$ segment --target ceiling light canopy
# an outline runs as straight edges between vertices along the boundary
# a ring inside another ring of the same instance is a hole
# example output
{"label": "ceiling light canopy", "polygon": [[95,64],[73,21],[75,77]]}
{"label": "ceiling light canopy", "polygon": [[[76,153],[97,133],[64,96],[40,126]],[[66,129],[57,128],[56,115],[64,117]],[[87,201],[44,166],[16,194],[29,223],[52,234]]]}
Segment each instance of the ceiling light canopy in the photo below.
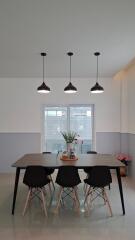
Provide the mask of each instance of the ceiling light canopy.
{"label": "ceiling light canopy", "polygon": [[96,84],[92,87],[90,91],[92,92],[90,93],[103,93],[104,92],[104,88],[100,85],[99,86],[98,79],[99,79],[98,72],[98,58],[100,54],[99,52],[95,52],[94,54],[97,58],[97,71],[96,80]]}
{"label": "ceiling light canopy", "polygon": [[43,58],[43,83],[37,88],[37,92],[40,93],[49,93],[51,91],[49,87],[45,84],[44,77],[44,58],[47,54],[43,52],[42,51],[41,55]]}
{"label": "ceiling light canopy", "polygon": [[77,92],[77,88],[71,83],[71,56],[73,56],[73,53],[72,52],[68,52],[67,54],[70,58],[70,80],[68,85],[64,88],[64,92],[67,93],[76,93]]}

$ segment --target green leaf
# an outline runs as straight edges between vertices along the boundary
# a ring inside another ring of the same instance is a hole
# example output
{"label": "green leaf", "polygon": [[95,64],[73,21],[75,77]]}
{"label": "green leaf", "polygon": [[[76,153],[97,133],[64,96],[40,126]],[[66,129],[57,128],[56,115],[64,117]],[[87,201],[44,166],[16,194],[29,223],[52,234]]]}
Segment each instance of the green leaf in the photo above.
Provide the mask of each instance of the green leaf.
{"label": "green leaf", "polygon": [[68,143],[72,143],[75,139],[77,135],[77,133],[72,131],[64,132],[66,131],[62,132],[61,133],[63,137],[67,144]]}

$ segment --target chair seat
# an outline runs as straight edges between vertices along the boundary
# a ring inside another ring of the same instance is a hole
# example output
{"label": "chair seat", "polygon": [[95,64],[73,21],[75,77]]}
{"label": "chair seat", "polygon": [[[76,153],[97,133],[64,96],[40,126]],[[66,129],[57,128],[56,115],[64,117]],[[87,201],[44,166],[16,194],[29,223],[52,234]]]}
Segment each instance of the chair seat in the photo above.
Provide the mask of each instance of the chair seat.
{"label": "chair seat", "polygon": [[91,186],[95,188],[100,188],[108,186],[110,183],[111,182],[105,183],[107,184],[97,183],[93,182],[89,180],[89,178],[85,179],[84,178],[84,182]]}

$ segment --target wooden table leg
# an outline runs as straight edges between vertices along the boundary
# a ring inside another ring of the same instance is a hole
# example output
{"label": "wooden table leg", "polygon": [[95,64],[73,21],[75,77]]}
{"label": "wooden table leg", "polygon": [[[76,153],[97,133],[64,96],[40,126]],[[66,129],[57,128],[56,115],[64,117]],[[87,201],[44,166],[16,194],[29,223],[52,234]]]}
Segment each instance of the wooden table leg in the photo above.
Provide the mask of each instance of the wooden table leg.
{"label": "wooden table leg", "polygon": [[119,188],[120,195],[122,207],[123,213],[124,216],[125,214],[125,210],[124,201],[123,192],[121,178],[120,173],[120,169],[118,166],[116,169],[117,177]]}
{"label": "wooden table leg", "polygon": [[16,168],[16,174],[15,178],[14,191],[13,197],[12,208],[12,215],[14,215],[15,206],[17,193],[19,179],[20,173],[20,168]]}

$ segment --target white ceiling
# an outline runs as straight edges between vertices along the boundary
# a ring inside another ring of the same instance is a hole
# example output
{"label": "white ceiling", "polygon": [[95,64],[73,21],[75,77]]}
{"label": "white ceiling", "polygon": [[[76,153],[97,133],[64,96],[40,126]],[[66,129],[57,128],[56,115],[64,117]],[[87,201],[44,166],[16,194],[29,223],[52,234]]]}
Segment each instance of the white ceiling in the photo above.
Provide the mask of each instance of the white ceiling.
{"label": "white ceiling", "polygon": [[42,77],[42,59],[40,55],[41,50],[48,52],[47,61],[47,77],[67,77],[69,74],[69,57],[65,54],[69,51],[73,51],[74,55],[72,58],[72,77],[91,77],[95,76],[96,68],[96,59],[93,54],[97,50],[101,52],[100,61],[100,76],[105,77],[112,76],[126,65],[135,57],[135,0],[0,0],[0,77]]}

